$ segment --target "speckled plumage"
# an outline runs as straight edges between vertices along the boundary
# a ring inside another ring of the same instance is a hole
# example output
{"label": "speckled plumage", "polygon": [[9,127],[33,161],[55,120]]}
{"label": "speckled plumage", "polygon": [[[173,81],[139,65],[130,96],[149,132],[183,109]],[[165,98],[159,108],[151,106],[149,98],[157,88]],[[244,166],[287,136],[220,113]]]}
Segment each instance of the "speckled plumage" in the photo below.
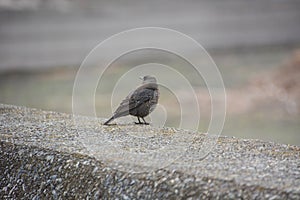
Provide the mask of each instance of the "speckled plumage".
{"label": "speckled plumage", "polygon": [[[138,122],[135,124],[148,124],[145,120],[144,117],[145,117],[154,110],[156,105],[158,102],[159,94],[157,82],[155,77],[147,75],[149,76],[143,76],[143,84],[139,87],[133,92],[128,95],[120,104],[110,119],[104,123],[104,125],[108,125],[111,121],[117,118],[129,115],[135,116],[138,118]],[[143,122],[143,123],[139,119],[142,118]]]}

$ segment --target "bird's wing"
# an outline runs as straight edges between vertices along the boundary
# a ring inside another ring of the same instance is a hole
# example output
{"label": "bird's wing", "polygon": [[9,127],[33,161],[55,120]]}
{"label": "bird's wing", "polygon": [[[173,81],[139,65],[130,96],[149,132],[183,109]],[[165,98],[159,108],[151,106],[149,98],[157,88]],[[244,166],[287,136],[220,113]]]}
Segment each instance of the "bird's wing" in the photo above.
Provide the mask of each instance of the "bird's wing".
{"label": "bird's wing", "polygon": [[114,113],[114,116],[115,118],[123,116],[129,115],[129,108],[130,96],[132,95],[128,95],[120,104],[119,106]]}
{"label": "bird's wing", "polygon": [[129,115],[129,111],[133,109],[137,108],[146,102],[150,101],[153,97],[154,93],[154,90],[146,88],[141,87],[137,89],[132,93],[131,93],[121,102],[119,106],[114,113],[114,118],[116,118],[124,116]]}
{"label": "bird's wing", "polygon": [[139,89],[134,92],[132,96],[131,94],[130,100],[130,104],[129,105],[130,109],[132,109],[137,108],[143,104],[149,101],[153,98],[154,92],[152,89],[142,88],[144,89]]}

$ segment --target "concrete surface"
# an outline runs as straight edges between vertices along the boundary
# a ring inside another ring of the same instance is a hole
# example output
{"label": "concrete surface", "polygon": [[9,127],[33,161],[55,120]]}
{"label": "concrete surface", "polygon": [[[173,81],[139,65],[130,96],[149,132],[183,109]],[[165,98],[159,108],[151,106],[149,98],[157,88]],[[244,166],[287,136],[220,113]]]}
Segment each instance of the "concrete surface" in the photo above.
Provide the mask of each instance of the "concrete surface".
{"label": "concrete surface", "polygon": [[[198,159],[204,139],[208,135],[170,128],[156,128],[149,126],[138,126],[117,121],[118,125],[110,126],[101,126],[105,119],[95,119],[83,117],[75,117],[65,114],[0,104],[0,136],[1,144],[0,167],[0,199],[7,199],[84,199],[172,199],[207,199],[211,198],[234,199],[238,198],[249,199],[300,199],[300,147],[273,143],[256,140],[246,140],[223,136],[219,138],[213,151],[203,160]],[[207,141],[215,139],[210,136]]]}
{"label": "concrete surface", "polygon": [[[268,45],[291,45],[300,43],[300,1],[294,0],[224,0],[212,1],[208,0],[196,1],[192,0],[184,1],[175,0],[154,1],[145,1],[129,0],[120,2],[91,0],[87,1],[80,0],[72,1],[24,1],[17,1],[9,7],[2,4],[0,11],[0,70],[66,66],[79,66],[87,54],[98,44],[107,38],[122,31],[137,27],[156,26],[174,29],[182,32],[192,37],[208,49],[215,48],[254,47]],[[24,5],[21,9],[19,4]],[[29,4],[26,9],[26,3]]]}

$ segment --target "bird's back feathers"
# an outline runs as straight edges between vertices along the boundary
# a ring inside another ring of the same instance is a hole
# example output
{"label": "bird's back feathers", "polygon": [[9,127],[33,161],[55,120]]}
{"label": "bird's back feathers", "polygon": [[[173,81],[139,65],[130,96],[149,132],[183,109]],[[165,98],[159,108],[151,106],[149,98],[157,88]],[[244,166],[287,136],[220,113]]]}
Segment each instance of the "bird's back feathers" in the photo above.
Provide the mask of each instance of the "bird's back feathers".
{"label": "bird's back feathers", "polygon": [[[143,113],[143,117],[149,114],[153,109],[151,109],[152,105],[157,104],[158,98],[158,87],[157,83],[150,82],[152,83],[146,83],[139,87],[134,91],[129,94],[120,104],[110,119],[104,123],[106,125],[114,119],[131,114],[135,116],[139,116],[139,113]],[[141,111],[143,112],[138,112]]]}

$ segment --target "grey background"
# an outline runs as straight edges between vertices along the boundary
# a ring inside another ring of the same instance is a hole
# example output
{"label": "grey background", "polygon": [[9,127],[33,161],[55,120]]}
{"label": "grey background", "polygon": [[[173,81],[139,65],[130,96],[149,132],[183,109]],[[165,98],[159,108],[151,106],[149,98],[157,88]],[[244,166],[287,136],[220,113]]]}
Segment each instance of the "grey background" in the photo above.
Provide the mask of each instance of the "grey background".
{"label": "grey background", "polygon": [[0,70],[24,68],[49,67],[79,65],[84,58],[94,46],[114,34],[132,28],[148,26],[156,26],[174,29],[182,32],[192,37],[208,49],[221,49],[243,47],[249,48],[266,45],[289,45],[300,42],[300,1],[294,0],[216,0],[212,1],[208,0],[196,1],[191,0],[185,1],[174,0],[152,1],[85,1],[81,0],[73,1],[25,1],[1,0],[0,5]]}

